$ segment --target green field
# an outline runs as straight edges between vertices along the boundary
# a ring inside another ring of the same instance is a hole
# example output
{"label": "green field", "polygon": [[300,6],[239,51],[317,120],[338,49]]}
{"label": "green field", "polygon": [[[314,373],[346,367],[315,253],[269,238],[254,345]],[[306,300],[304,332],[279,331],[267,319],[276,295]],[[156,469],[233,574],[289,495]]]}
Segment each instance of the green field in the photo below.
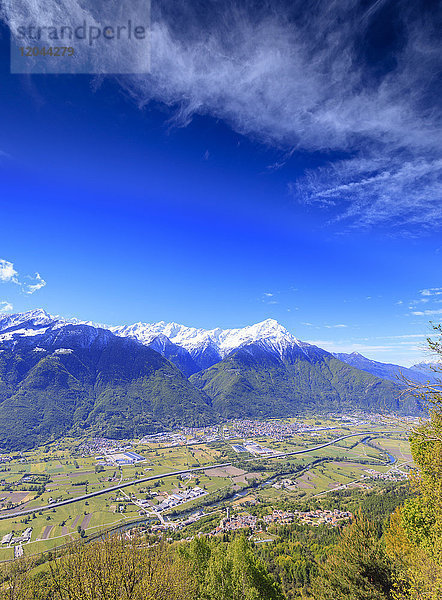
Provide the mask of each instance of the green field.
{"label": "green field", "polygon": [[[197,485],[207,492],[206,500],[216,499],[227,490],[240,491],[251,486],[253,478],[257,484],[250,491],[254,498],[269,500],[281,498],[310,496],[327,492],[341,485],[352,485],[367,476],[366,469],[374,469],[381,474],[391,470],[391,464],[386,464],[386,452],[397,459],[396,466],[409,468],[411,456],[406,435],[398,425],[394,433],[373,435],[369,446],[354,437],[315,451],[290,457],[260,459],[244,452],[239,454],[232,451],[232,444],[245,442],[240,438],[190,446],[161,447],[158,443],[143,444],[136,440],[130,441],[130,450],[144,457],[142,462],[128,465],[102,464],[96,457],[98,452],[85,452],[80,445],[85,441],[67,438],[27,452],[11,454],[11,461],[0,465],[0,514],[5,514],[7,509],[16,511],[42,507],[46,508],[31,515],[0,520],[0,539],[11,531],[17,536],[28,527],[33,527],[31,541],[23,546],[25,554],[35,554],[64,544],[79,537],[78,526],[90,536],[112,527],[142,519],[139,507],[131,501],[132,494],[139,500],[149,499],[153,506],[163,500],[166,496]],[[349,433],[348,427],[329,419],[321,421],[316,418],[307,420],[305,424],[340,427],[333,430],[306,432],[278,441],[264,435],[256,436],[253,441],[278,452],[292,452],[313,447]],[[73,498],[124,482],[200,466],[240,460],[240,469],[230,471],[198,472],[187,482],[176,476],[132,485],[119,492],[108,493],[60,507],[50,508],[50,502]],[[392,431],[392,425],[353,425],[351,431]],[[0,549],[0,561],[13,558],[13,549],[2,545]],[[174,514],[185,512],[200,502],[196,499],[177,507]],[[278,489],[264,483],[269,480],[272,484],[288,478],[291,484]],[[366,480],[364,485],[372,486],[377,484]]]}

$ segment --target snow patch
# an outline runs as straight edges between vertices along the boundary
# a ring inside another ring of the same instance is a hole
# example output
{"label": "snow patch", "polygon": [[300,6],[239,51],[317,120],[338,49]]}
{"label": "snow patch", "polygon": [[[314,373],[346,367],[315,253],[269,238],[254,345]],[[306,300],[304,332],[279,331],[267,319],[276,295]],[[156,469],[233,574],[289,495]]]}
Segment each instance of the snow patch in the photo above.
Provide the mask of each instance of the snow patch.
{"label": "snow patch", "polygon": [[297,346],[304,352],[303,344],[274,319],[268,319],[259,323],[242,328],[232,329],[226,329],[216,328],[211,330],[189,327],[175,323],[166,323],[162,321],[154,324],[138,323],[132,325],[119,327],[111,327],[110,330],[117,335],[123,337],[130,337],[148,345],[156,337],[160,335],[166,336],[171,342],[188,350],[191,354],[212,347],[223,358],[239,347],[262,341],[266,348],[280,356],[290,347]]}

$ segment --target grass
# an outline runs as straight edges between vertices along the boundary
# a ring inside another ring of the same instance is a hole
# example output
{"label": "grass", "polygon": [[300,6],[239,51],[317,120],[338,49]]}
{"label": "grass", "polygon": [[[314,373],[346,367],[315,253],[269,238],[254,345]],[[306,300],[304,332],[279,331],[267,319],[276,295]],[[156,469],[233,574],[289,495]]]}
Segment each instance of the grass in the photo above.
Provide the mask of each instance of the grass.
{"label": "grass", "polygon": [[[68,438],[13,456],[13,460],[0,466],[0,498],[19,491],[27,494],[28,501],[25,508],[35,508],[48,505],[49,498],[67,498],[85,494],[86,486],[73,484],[87,480],[87,492],[112,486],[119,482],[121,473],[123,481],[225,461],[222,452],[231,453],[232,440],[216,444],[216,448],[204,443],[189,447],[160,448],[159,444],[144,444],[134,441],[131,450],[145,457],[145,461],[132,465],[123,466],[121,471],[113,465],[105,466],[103,471],[96,472],[97,461],[94,455],[82,456],[78,451],[81,441]],[[259,497],[274,501],[282,497],[296,497],[302,494],[312,495],[331,489],[331,484],[345,484],[360,478],[368,467],[385,472],[391,467],[380,463],[385,459],[383,451],[396,456],[401,464],[405,462],[410,452],[408,442],[403,432],[398,428],[397,434],[373,436],[373,442],[377,448],[369,447],[353,438],[310,453],[279,459],[266,459],[270,465],[285,466],[289,472],[292,465],[305,466],[318,458],[328,461],[309,470],[310,482],[313,487],[308,489],[276,490],[270,486],[257,488],[252,492]],[[89,499],[87,504],[83,501],[43,512],[35,517],[0,520],[0,538],[12,531],[19,533],[29,526],[33,527],[31,543],[24,546],[25,554],[33,554],[53,548],[77,537],[77,526],[82,523],[86,513],[91,515],[86,534],[90,535],[120,523],[129,522],[139,518],[139,508],[130,502],[116,502],[119,492]],[[124,490],[127,495],[134,494],[144,499],[151,489],[161,494],[175,492],[183,487],[199,485],[209,493],[228,487],[234,483],[229,476],[214,477],[202,472],[184,483],[177,477],[132,485]],[[254,438],[258,443],[281,452],[291,452],[320,444],[339,436],[346,431],[336,429],[322,432],[317,436],[303,434],[281,441],[275,441],[265,436]],[[26,484],[19,483],[25,473],[49,476],[45,491],[38,498],[36,492],[26,488]],[[314,418],[306,420],[308,425],[343,426],[329,419],[320,420]],[[0,561],[13,558],[13,548],[0,547]],[[127,507],[124,513],[117,514],[111,510],[122,503]],[[39,541],[47,526],[52,526],[48,539]],[[183,511],[191,508],[198,500],[183,505]],[[289,474],[280,478],[296,479],[299,475]],[[373,431],[382,431],[381,425],[372,425]],[[360,460],[370,460],[373,464],[360,464]],[[358,429],[365,432],[369,427],[365,424]],[[265,473],[267,479],[274,474],[271,470]],[[391,425],[383,428],[386,432],[393,430]],[[252,458],[248,453],[244,458]],[[247,484],[239,483],[240,488]]]}

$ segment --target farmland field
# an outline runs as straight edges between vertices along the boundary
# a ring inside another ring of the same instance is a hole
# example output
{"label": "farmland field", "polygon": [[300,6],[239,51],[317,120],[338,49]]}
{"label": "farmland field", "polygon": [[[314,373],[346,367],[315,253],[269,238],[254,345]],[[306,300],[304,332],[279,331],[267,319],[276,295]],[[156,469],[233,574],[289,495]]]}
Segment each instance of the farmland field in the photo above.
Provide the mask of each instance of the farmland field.
{"label": "farmland field", "polygon": [[[206,507],[223,499],[227,502],[241,502],[245,492],[255,501],[320,495],[343,486],[359,486],[363,489],[370,489],[379,482],[368,471],[373,470],[381,477],[390,478],[392,470],[399,468],[404,478],[411,464],[410,448],[403,427],[394,423],[353,423],[347,427],[335,419],[305,419],[299,432],[283,439],[275,439],[275,434],[250,436],[235,435],[235,426],[226,425],[222,439],[204,442],[204,434],[196,442],[171,445],[135,440],[102,443],[111,447],[104,450],[97,441],[66,438],[32,450],[4,457],[0,469],[0,540],[8,533],[18,536],[28,527],[32,527],[31,540],[23,546],[25,554],[34,554],[60,546],[83,535],[89,537],[111,528],[142,519],[145,511],[155,520],[154,507],[173,495],[196,486],[201,489],[203,504],[199,498],[188,501],[170,511],[164,511],[164,518],[177,518],[200,506]],[[303,454],[275,457],[270,454],[255,456],[248,452],[235,452],[232,446],[240,446],[252,440],[262,448],[275,453],[288,453],[309,450]],[[127,487],[60,506],[56,503],[131,482]],[[160,476],[171,472],[207,466],[227,462],[232,466],[204,469],[185,476]],[[116,448],[121,455],[134,459],[133,453],[143,458],[140,462],[117,464],[111,460]],[[1,544],[0,560],[12,559],[14,550],[13,545]],[[356,433],[360,434],[321,448],[314,448],[337,438]],[[19,516],[20,512],[32,509],[36,512]],[[372,431],[369,442],[362,433]],[[136,482],[149,477],[158,477],[149,481]],[[145,502],[146,509],[141,510],[139,502]],[[272,430],[278,427],[276,421],[272,421]],[[9,518],[8,513],[19,513]]]}

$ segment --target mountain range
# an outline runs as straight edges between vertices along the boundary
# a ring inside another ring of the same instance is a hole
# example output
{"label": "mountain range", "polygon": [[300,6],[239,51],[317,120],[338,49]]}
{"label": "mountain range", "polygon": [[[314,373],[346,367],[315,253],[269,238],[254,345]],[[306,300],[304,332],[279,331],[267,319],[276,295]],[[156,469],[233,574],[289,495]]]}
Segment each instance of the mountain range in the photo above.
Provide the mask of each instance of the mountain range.
{"label": "mountain range", "polygon": [[341,353],[336,353],[335,357],[344,362],[374,375],[378,377],[407,385],[407,381],[420,384],[424,384],[430,381],[432,382],[438,380],[437,372],[438,366],[436,362],[432,361],[423,362],[416,364],[409,368],[393,364],[380,362],[369,359],[357,352],[349,354]]}
{"label": "mountain range", "polygon": [[297,339],[276,321],[270,319],[241,329],[198,329],[173,323],[137,324],[121,327],[109,327],[88,322],[53,317],[41,309],[24,313],[0,316],[0,443],[3,448],[27,447],[53,439],[62,434],[78,435],[86,433],[117,438],[136,436],[181,425],[201,425],[214,423],[224,418],[251,418],[292,416],[309,410],[336,411],[364,410],[419,414],[421,407],[413,397],[400,397],[403,386],[398,373],[421,384],[435,374],[418,366],[407,369],[370,360],[358,354],[332,354],[320,348]]}

